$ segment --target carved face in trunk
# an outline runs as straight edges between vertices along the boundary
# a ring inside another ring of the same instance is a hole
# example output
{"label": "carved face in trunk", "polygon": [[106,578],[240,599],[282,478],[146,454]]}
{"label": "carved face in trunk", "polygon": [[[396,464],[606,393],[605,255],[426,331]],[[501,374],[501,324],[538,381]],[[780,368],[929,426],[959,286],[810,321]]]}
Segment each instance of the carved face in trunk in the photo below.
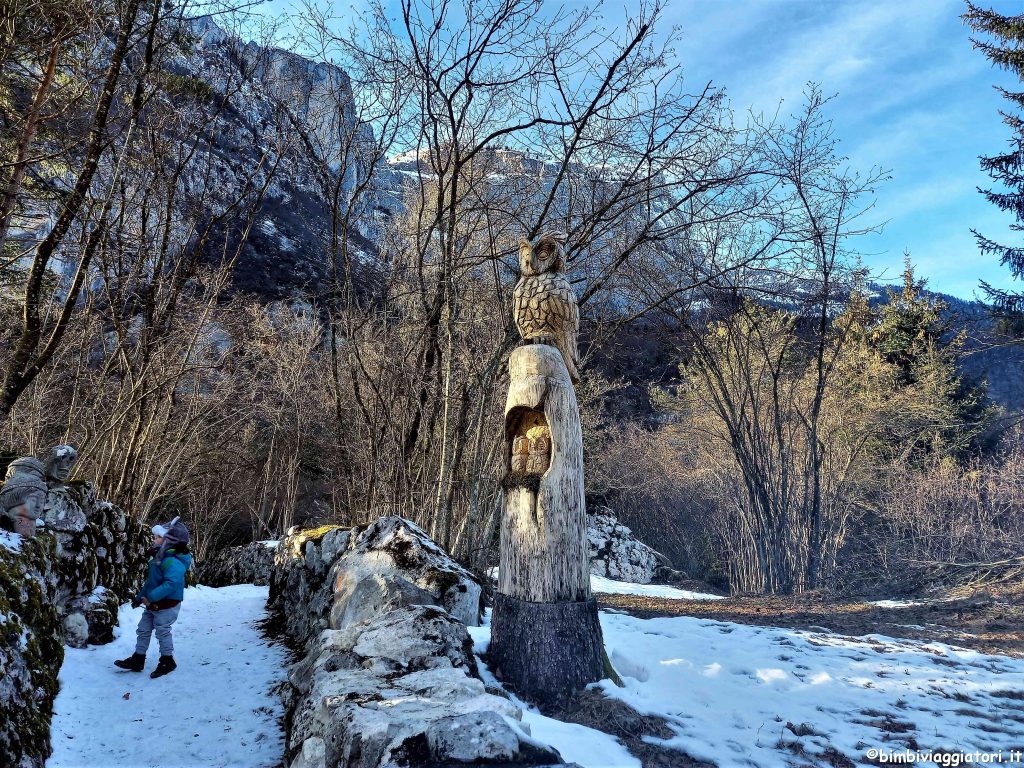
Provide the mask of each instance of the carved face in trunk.
{"label": "carved face in trunk", "polygon": [[12,462],[8,469],[7,479],[0,491],[0,511],[6,519],[7,525],[26,536],[32,536],[35,532],[35,521],[45,505],[47,489],[43,464],[33,457],[22,457]]}
{"label": "carved face in trunk", "polygon": [[550,429],[542,411],[523,408],[510,414],[508,427],[511,444],[510,474],[514,477],[540,476],[550,467],[552,446]]}

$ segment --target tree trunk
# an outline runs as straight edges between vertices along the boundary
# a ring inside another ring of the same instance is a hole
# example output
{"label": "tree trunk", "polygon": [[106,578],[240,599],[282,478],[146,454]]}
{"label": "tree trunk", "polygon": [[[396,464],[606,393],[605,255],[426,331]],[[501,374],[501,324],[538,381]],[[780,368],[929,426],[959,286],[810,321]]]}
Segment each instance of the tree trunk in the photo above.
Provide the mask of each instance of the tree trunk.
{"label": "tree trunk", "polygon": [[586,511],[584,495],[582,431],[575,394],[562,356],[553,346],[534,344],[516,348],[510,359],[510,387],[505,410],[506,474],[501,534],[499,583],[492,621],[491,661],[497,674],[526,697],[541,701],[556,701],[603,677],[603,640],[596,607],[590,593]]}

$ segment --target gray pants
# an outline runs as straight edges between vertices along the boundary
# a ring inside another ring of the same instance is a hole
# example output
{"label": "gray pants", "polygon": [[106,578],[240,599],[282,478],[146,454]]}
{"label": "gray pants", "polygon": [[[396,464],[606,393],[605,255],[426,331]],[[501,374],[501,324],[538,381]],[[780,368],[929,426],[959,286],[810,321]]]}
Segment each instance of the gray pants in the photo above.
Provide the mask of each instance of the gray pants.
{"label": "gray pants", "polygon": [[146,655],[154,629],[157,636],[161,656],[173,656],[173,641],[171,627],[178,617],[181,605],[160,610],[146,609],[139,623],[137,630],[137,642],[135,654]]}

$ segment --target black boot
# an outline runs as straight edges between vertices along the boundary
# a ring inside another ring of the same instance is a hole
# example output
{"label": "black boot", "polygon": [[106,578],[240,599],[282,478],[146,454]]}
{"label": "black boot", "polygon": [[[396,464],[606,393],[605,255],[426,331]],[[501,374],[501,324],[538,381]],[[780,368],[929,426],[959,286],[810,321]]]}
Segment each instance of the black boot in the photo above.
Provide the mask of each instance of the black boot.
{"label": "black boot", "polygon": [[160,656],[158,664],[155,670],[150,674],[151,678],[157,678],[167,674],[176,669],[176,664],[172,656]]}
{"label": "black boot", "polygon": [[143,654],[134,653],[133,655],[125,659],[114,661],[115,665],[122,669],[137,672],[143,671],[145,663],[145,655]]}

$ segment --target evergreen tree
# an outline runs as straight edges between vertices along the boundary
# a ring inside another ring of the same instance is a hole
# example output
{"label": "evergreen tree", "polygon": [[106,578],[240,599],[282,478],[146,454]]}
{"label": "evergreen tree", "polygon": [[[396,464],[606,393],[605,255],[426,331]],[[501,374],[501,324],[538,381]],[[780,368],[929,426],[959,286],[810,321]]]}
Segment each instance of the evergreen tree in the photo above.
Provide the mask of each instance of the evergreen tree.
{"label": "evergreen tree", "polygon": [[[1003,120],[1012,130],[1008,152],[981,158],[981,166],[1002,188],[981,190],[986,199],[1002,210],[1011,213],[1016,220],[1010,227],[1016,232],[1024,232],[1024,118],[1016,111],[1024,107],[1024,91],[1010,91],[999,87],[1000,92],[1013,105],[1010,111],[1000,111]],[[971,37],[972,44],[986,56],[994,65],[1007,70],[1024,81],[1024,14],[1012,16],[1001,15],[991,10],[983,10],[969,1],[962,19],[976,33],[989,36],[991,41]],[[1015,279],[1024,279],[1024,246],[1003,245],[972,229],[982,254],[999,256],[1002,264],[1008,268]],[[1024,317],[1024,292],[998,289],[983,281],[981,286],[1001,317],[1018,321]]]}
{"label": "evergreen tree", "polygon": [[946,317],[948,306],[942,299],[926,292],[926,280],[917,278],[908,257],[905,263],[902,288],[888,288],[888,301],[881,307],[869,338],[870,346],[877,351],[883,364],[890,368],[893,389],[889,400],[898,409],[900,422],[890,440],[901,444],[900,450],[907,458],[944,457],[961,460],[979,450],[995,414],[984,382],[970,380],[958,374],[957,363],[964,352],[965,332],[954,334]]}

